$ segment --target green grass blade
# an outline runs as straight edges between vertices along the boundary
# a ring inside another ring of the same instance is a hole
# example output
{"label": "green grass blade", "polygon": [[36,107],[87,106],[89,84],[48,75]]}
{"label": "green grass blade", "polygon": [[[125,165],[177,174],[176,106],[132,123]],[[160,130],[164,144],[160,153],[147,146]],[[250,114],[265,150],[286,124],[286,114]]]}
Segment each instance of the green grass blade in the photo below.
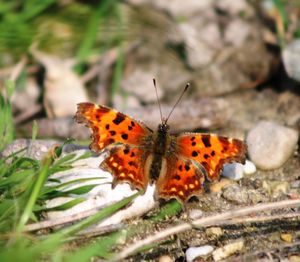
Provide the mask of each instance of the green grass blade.
{"label": "green grass blade", "polygon": [[166,217],[170,217],[175,215],[179,213],[182,209],[182,207],[180,203],[176,200],[172,200],[171,202],[167,203],[164,207],[160,209],[159,213],[151,217],[150,220],[156,222],[160,221],[166,218]]}
{"label": "green grass blade", "polygon": [[98,31],[100,27],[101,19],[103,19],[104,15],[107,14],[110,8],[113,4],[117,2],[116,0],[106,0],[102,1],[99,1],[98,4],[93,11],[88,22],[86,32],[82,39],[84,39],[83,40],[77,53],[77,59],[80,61],[84,60],[90,53],[96,40],[98,33]]}
{"label": "green grass blade", "polygon": [[42,187],[46,180],[50,162],[50,159],[47,159],[44,165],[43,165],[35,183],[32,191],[29,198],[21,217],[17,227],[17,232],[21,232],[23,228],[29,219],[34,207],[34,205],[37,199]]}
{"label": "green grass blade", "polygon": [[86,198],[77,198],[72,200],[71,200],[63,204],[49,208],[43,207],[39,207],[34,209],[34,211],[61,211],[66,210],[73,207],[74,206],[83,202],[86,201]]}
{"label": "green grass blade", "polygon": [[121,231],[122,232],[117,232],[113,233],[106,237],[104,237],[94,243],[80,249],[76,251],[71,254],[67,255],[64,259],[65,262],[82,262],[89,261],[92,257],[97,256],[104,258],[108,260],[112,258],[113,254],[109,253],[110,249],[117,244],[118,240],[123,237],[123,232]]}
{"label": "green grass blade", "polygon": [[138,196],[140,195],[140,191],[130,196],[121,200],[116,203],[104,208],[97,213],[74,225],[68,228],[61,231],[64,235],[72,235],[77,233],[83,229],[113,214],[130,203],[132,201]]}

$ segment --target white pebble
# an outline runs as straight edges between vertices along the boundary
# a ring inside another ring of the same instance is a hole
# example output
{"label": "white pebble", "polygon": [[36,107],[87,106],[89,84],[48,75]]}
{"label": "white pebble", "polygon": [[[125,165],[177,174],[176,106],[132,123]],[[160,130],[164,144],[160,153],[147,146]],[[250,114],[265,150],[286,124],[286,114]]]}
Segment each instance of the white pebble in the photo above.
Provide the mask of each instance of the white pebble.
{"label": "white pebble", "polygon": [[208,254],[212,252],[214,249],[213,247],[209,245],[204,245],[206,246],[194,247],[189,247],[186,251],[186,260],[187,262],[191,262],[196,258],[200,256],[203,256]]}
{"label": "white pebble", "polygon": [[193,209],[189,211],[188,214],[190,219],[194,220],[199,218],[203,216],[203,214],[202,210],[198,209]]}
{"label": "white pebble", "polygon": [[229,163],[231,164],[226,164],[223,169],[222,176],[235,180],[239,180],[243,177],[244,173],[244,168],[242,164],[238,163]]}
{"label": "white pebble", "polygon": [[244,163],[243,168],[244,174],[248,175],[250,174],[254,174],[256,171],[256,167],[253,162],[252,162],[248,160],[246,160],[245,165]]}
{"label": "white pebble", "polygon": [[300,39],[292,41],[289,45],[287,45],[283,52],[283,63],[288,76],[297,81],[300,82],[300,69],[299,65],[300,53]]}
{"label": "white pebble", "polygon": [[242,240],[238,241],[235,242],[231,243],[230,243],[224,246],[217,249],[212,253],[214,261],[218,261],[226,258],[238,251],[240,251],[244,246],[244,241]]}

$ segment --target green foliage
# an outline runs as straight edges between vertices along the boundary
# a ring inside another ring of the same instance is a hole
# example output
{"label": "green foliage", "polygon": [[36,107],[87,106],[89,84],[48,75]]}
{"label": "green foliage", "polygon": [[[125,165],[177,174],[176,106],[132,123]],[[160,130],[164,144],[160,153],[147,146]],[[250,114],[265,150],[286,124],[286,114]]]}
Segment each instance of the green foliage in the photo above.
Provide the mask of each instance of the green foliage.
{"label": "green foliage", "polygon": [[14,87],[14,83],[10,81],[7,80],[5,83],[5,92],[1,93],[0,94],[0,151],[9,143],[13,141],[14,135],[14,129],[12,111],[10,100],[11,97],[13,93]]}
{"label": "green foliage", "polygon": [[[118,37],[108,28],[112,21],[116,20],[115,6],[119,4],[119,0],[107,0],[95,2],[73,1],[70,3],[63,4],[58,0],[29,0],[19,1],[15,0],[9,1],[0,0],[0,52],[10,56],[14,61],[18,61],[21,55],[24,55],[33,43],[37,44],[39,49],[49,52],[53,52],[57,55],[72,57],[76,56],[79,61],[83,61],[92,54],[99,54],[103,46],[110,48]],[[5,61],[0,59],[0,65]]]}
{"label": "green foliage", "polygon": [[285,7],[287,3],[283,0],[272,0],[273,2],[273,4],[277,11],[280,18],[281,19],[277,19],[276,24],[276,29],[280,47],[281,47],[282,50],[285,46],[285,34],[288,27],[289,26],[288,15],[287,15]]}
{"label": "green foliage", "polygon": [[151,217],[150,218],[151,221],[156,222],[161,221],[167,218],[175,215],[181,212],[182,208],[182,206],[177,200],[173,200],[169,202],[165,204],[165,206],[160,209],[159,212]]}
{"label": "green foliage", "polygon": [[[64,249],[66,245],[76,239],[76,234],[80,231],[110,216],[120,209],[129,204],[139,194],[136,194],[104,208],[95,214],[72,225],[58,230],[51,234],[39,236],[34,235],[24,234],[24,227],[29,222],[37,222],[44,211],[57,210],[65,210],[86,200],[82,197],[76,198],[58,206],[47,208],[44,204],[46,200],[61,196],[80,195],[88,192],[100,183],[95,183],[91,185],[82,185],[82,182],[99,179],[99,178],[76,179],[63,183],[58,179],[54,179],[50,177],[54,173],[72,168],[72,164],[79,159],[91,156],[88,153],[78,157],[74,154],[62,155],[62,145],[54,150],[54,154],[49,154],[41,161],[36,160],[22,155],[26,150],[27,152],[31,149],[26,148],[7,157],[0,160],[0,261],[32,261],[41,260],[47,258],[51,260],[64,261],[86,261],[93,256],[98,256],[104,258],[111,258],[113,255],[112,249],[117,243],[122,236],[121,232],[114,233],[105,237],[100,238],[96,242],[78,247],[75,252],[66,252]],[[74,189],[65,190],[70,185]],[[36,137],[36,130],[32,135]]]}

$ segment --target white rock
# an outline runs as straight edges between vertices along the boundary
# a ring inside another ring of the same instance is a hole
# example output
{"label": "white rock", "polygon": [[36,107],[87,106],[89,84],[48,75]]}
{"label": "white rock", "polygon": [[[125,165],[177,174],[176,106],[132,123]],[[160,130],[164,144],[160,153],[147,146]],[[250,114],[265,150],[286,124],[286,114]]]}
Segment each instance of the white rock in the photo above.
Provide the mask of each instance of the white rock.
{"label": "white rock", "polygon": [[256,171],[256,167],[253,162],[252,162],[248,160],[246,160],[245,165],[244,163],[243,168],[244,174],[248,175],[250,174],[254,174]]}
{"label": "white rock", "polygon": [[186,251],[186,260],[187,262],[191,262],[196,258],[200,256],[203,256],[208,254],[212,252],[214,249],[213,247],[209,245],[204,245],[206,246],[194,247],[189,247]]}
{"label": "white rock", "polygon": [[217,261],[224,259],[228,257],[236,252],[241,250],[244,246],[244,241],[242,240],[238,241],[235,242],[231,243],[230,243],[222,247],[217,249],[212,253],[213,257],[214,260]]}
{"label": "white rock", "polygon": [[[85,197],[87,200],[64,211],[52,211],[47,213],[48,219],[53,220],[63,219],[65,217],[81,213],[85,211],[101,209],[106,206],[121,200],[132,195],[138,191],[132,190],[128,184],[119,184],[113,189],[111,188],[112,176],[111,174],[100,169],[99,164],[105,159],[103,154],[97,157],[92,157],[76,161],[73,169],[72,169],[57,173],[51,177],[64,182],[70,181],[81,178],[99,178],[94,180],[83,182],[78,185],[72,185],[62,189],[63,190],[67,190],[81,186],[91,184],[99,184],[89,192],[86,194],[77,196],[77,195],[72,196],[74,199],[78,197]],[[118,224],[122,222],[123,220],[142,215],[150,210],[154,207],[155,203],[153,196],[155,187],[153,186],[149,186],[144,195],[139,196],[134,200],[130,206],[117,212],[108,219],[101,221],[99,224],[92,226],[98,228],[104,226]],[[73,198],[56,198],[47,202],[47,207],[54,207],[70,201]],[[77,150],[72,152],[81,155],[87,150]]]}
{"label": "white rock", "polygon": [[252,161],[246,160],[245,164],[235,163],[225,164],[222,172],[222,176],[235,180],[240,180],[246,173],[246,175],[253,174],[256,172],[256,167]]}
{"label": "white rock", "polygon": [[247,136],[248,153],[251,160],[255,165],[257,167],[264,170],[270,170],[278,168],[284,164],[287,160],[293,153],[298,141],[298,132],[290,128],[288,128],[272,122],[262,121],[250,130]]}
{"label": "white rock", "polygon": [[283,52],[283,63],[288,76],[297,81],[300,82],[300,39],[296,40],[295,40],[285,47],[285,48]]}
{"label": "white rock", "polygon": [[243,177],[244,173],[244,169],[242,164],[238,163],[232,163],[224,165],[223,171],[222,172],[222,176],[235,180],[239,180]]}
{"label": "white rock", "polygon": [[203,216],[203,211],[199,209],[191,209],[193,210],[189,210],[188,215],[190,219],[194,220],[199,218]]}

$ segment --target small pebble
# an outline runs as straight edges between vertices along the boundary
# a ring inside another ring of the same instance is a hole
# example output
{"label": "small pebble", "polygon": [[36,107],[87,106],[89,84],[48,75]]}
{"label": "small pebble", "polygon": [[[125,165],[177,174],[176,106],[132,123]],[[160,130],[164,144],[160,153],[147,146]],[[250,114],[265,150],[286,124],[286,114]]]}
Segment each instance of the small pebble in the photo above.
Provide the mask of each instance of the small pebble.
{"label": "small pebble", "polygon": [[280,237],[283,241],[291,243],[293,239],[292,235],[288,233],[282,233]]}
{"label": "small pebble", "polygon": [[286,71],[289,77],[299,82],[300,82],[300,39],[292,41],[289,45],[287,45],[283,51],[283,63]]}
{"label": "small pebble", "polygon": [[218,227],[209,227],[211,228],[207,228],[205,231],[205,233],[209,236],[214,236],[218,237],[222,235],[223,235],[223,231],[222,228]]}
{"label": "small pebble", "polygon": [[242,250],[242,249],[244,246],[244,241],[242,240],[237,241],[232,243],[230,243],[222,247],[217,249],[212,253],[213,257],[214,260],[217,261],[224,259],[225,259],[236,252]]}
{"label": "small pebble", "polygon": [[161,262],[171,262],[176,261],[174,259],[167,255],[162,255],[164,256],[159,257],[158,261]]}
{"label": "small pebble", "polygon": [[222,176],[229,178],[233,180],[240,180],[244,175],[244,169],[242,164],[238,163],[232,163],[224,165],[223,171],[222,172]]}
{"label": "small pebble", "polygon": [[224,178],[223,178],[219,181],[215,182],[211,184],[210,183],[209,189],[210,187],[210,192],[215,193],[221,192],[221,190],[225,187],[234,183],[233,180],[228,179]]}
{"label": "small pebble", "polygon": [[253,174],[256,172],[256,168],[254,164],[251,161],[247,160],[246,161],[244,165],[239,163],[232,163],[224,165],[223,171],[222,172],[222,176],[229,178],[233,180],[239,180],[243,178],[246,173],[246,175]]}
{"label": "small pebble", "polygon": [[244,174],[248,175],[253,174],[256,172],[256,167],[253,162],[249,161],[251,160],[246,160],[245,165],[244,163],[243,168]]}
{"label": "small pebble", "polygon": [[283,165],[293,153],[297,144],[298,138],[298,132],[290,128],[277,124],[273,122],[261,121],[249,131],[246,141],[248,146],[248,153],[251,160],[255,165],[257,167],[263,170],[269,170],[276,169]]}
{"label": "small pebble", "polygon": [[207,255],[213,251],[214,249],[213,247],[209,245],[204,245],[206,246],[194,247],[189,247],[186,251],[186,260],[187,262],[191,262],[196,258],[200,256],[204,256]]}
{"label": "small pebble", "polygon": [[203,216],[203,211],[199,209],[193,209],[189,211],[188,214],[190,219],[194,220],[199,218]]}
{"label": "small pebble", "polygon": [[259,202],[262,201],[263,197],[258,191],[252,189],[248,189],[235,184],[234,185],[226,186],[228,187],[224,188],[222,196],[228,201],[230,201],[236,204],[254,204]]}

